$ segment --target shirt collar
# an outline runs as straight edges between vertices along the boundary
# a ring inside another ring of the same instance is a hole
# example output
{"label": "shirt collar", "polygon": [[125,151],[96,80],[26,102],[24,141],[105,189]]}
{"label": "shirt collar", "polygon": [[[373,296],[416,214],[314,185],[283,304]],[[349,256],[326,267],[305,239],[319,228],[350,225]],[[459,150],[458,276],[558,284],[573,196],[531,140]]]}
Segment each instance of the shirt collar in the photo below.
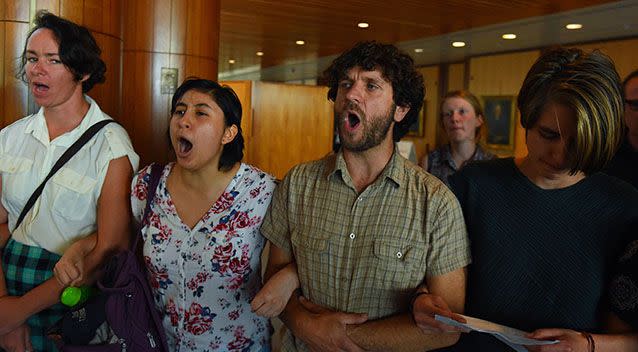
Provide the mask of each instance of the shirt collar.
{"label": "shirt collar", "polygon": [[[109,118],[104,114],[103,114],[95,101],[87,95],[84,95],[85,100],[90,104],[89,109],[84,117],[78,126],[72,130],[67,132],[55,139],[54,143],[59,146],[68,147],[74,143],[78,139],[80,134],[87,130],[92,125],[97,122]],[[42,106],[27,125],[24,133],[31,134],[39,141],[45,145],[49,145],[51,142],[49,139],[48,131],[44,114]]]}
{"label": "shirt collar", "polygon": [[[399,154],[395,146],[392,156],[384,169],[375,183],[382,179],[387,179],[394,182],[399,187],[400,187],[405,177],[406,159]],[[350,178],[342,151],[340,151],[327,157],[326,162],[326,167],[323,175],[328,179],[333,176],[340,175],[343,181],[347,183],[352,183]]]}

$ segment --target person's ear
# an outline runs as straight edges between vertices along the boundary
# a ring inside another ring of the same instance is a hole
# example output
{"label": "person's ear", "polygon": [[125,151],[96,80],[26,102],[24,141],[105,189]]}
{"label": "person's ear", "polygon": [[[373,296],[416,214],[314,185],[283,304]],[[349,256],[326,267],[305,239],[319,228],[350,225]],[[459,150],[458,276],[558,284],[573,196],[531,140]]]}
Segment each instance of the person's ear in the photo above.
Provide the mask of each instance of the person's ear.
{"label": "person's ear", "polygon": [[234,124],[225,128],[224,134],[222,137],[222,144],[224,145],[233,141],[238,133],[238,129],[236,125]]}
{"label": "person's ear", "polygon": [[484,123],[484,120],[483,115],[477,115],[477,119],[478,123],[477,127],[481,127]]}
{"label": "person's ear", "polygon": [[397,123],[401,122],[405,117],[411,108],[408,106],[397,106],[395,110],[393,120]]}

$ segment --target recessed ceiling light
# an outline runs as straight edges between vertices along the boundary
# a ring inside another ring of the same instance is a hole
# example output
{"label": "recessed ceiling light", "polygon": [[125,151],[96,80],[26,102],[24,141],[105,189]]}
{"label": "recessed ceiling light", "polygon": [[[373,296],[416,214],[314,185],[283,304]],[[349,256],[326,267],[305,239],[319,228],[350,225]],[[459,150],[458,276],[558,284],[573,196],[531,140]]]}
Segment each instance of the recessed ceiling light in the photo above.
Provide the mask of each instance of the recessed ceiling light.
{"label": "recessed ceiling light", "polygon": [[233,59],[229,59],[228,62],[230,64],[234,64],[235,62],[235,60]]}
{"label": "recessed ceiling light", "polygon": [[305,43],[305,41],[301,40],[297,40],[295,43],[298,45],[304,45]]}
{"label": "recessed ceiling light", "polygon": [[416,53],[422,53],[424,50],[425,49],[419,48],[415,48],[414,51]]}
{"label": "recessed ceiling light", "polygon": [[581,29],[583,26],[582,24],[574,23],[570,23],[565,26],[566,29],[573,30]]}
{"label": "recessed ceiling light", "polygon": [[452,42],[452,46],[458,48],[463,47],[467,44],[465,42],[461,41],[454,41],[456,42]]}
{"label": "recessed ceiling light", "polygon": [[508,34],[504,34],[503,33],[502,38],[508,40],[512,40],[517,38],[516,34],[510,33],[506,33]]}
{"label": "recessed ceiling light", "polygon": [[263,56],[265,54],[261,51],[259,51],[255,53],[257,54],[255,55],[259,56]]}
{"label": "recessed ceiling light", "polygon": [[369,23],[363,22],[361,22],[356,25],[360,28],[367,28],[369,27]]}

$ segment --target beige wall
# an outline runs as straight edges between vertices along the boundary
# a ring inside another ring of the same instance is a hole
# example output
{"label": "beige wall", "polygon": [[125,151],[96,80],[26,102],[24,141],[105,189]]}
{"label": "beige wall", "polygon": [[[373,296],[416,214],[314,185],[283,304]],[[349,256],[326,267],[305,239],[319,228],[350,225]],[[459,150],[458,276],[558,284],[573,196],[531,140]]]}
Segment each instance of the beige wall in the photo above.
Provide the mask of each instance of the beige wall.
{"label": "beige wall", "polygon": [[[479,98],[486,96],[516,96],[529,69],[540,54],[539,50],[530,51],[508,54],[477,57],[469,59],[469,85],[468,89]],[[524,130],[520,127],[518,113],[517,111],[514,121],[514,144],[513,149],[489,149],[493,152],[501,156],[523,156],[527,153]]]}
{"label": "beige wall", "polygon": [[584,45],[578,45],[577,47],[586,50],[591,50],[598,49],[611,57],[614,61],[617,70],[622,80],[623,78],[631,72],[638,69],[638,38],[633,39],[614,41],[601,42]]}
{"label": "beige wall", "polygon": [[425,98],[423,121],[424,127],[422,136],[407,136],[402,140],[409,140],[414,141],[417,158],[419,161],[425,156],[426,152],[431,151],[436,144],[439,96],[439,76],[440,70],[438,65],[434,66],[421,67],[417,70],[424,76],[426,93]]}
{"label": "beige wall", "polygon": [[451,91],[460,90],[465,88],[465,63],[457,63],[448,65],[447,86],[447,91]]}

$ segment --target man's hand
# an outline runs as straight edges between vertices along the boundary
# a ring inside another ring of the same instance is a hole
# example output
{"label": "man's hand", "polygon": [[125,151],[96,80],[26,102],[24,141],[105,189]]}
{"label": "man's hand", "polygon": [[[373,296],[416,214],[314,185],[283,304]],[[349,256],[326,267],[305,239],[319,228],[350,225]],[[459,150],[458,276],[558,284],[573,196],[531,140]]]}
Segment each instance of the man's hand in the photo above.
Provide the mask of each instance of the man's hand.
{"label": "man's hand", "polygon": [[32,351],[33,349],[30,340],[30,332],[28,326],[25,324],[3,335],[0,335],[0,348],[1,348],[8,352],[15,352]]}
{"label": "man's hand", "polygon": [[422,331],[431,333],[432,332],[457,332],[462,331],[459,329],[435,320],[435,315],[439,315],[444,316],[462,323],[466,323],[465,319],[459,315],[452,312],[444,299],[439,296],[429,293],[420,293],[415,299],[412,306],[413,312],[413,317],[417,325]]}
{"label": "man's hand", "polygon": [[311,351],[316,352],[324,351],[329,352],[335,351],[354,352],[362,352],[364,350],[354,343],[346,334],[346,325],[357,324],[361,324],[367,321],[367,314],[347,313],[333,311],[313,303],[303,297],[299,297],[299,303],[308,311],[309,317],[309,321],[304,325],[305,327],[302,332],[298,332],[300,340],[304,341]]}

